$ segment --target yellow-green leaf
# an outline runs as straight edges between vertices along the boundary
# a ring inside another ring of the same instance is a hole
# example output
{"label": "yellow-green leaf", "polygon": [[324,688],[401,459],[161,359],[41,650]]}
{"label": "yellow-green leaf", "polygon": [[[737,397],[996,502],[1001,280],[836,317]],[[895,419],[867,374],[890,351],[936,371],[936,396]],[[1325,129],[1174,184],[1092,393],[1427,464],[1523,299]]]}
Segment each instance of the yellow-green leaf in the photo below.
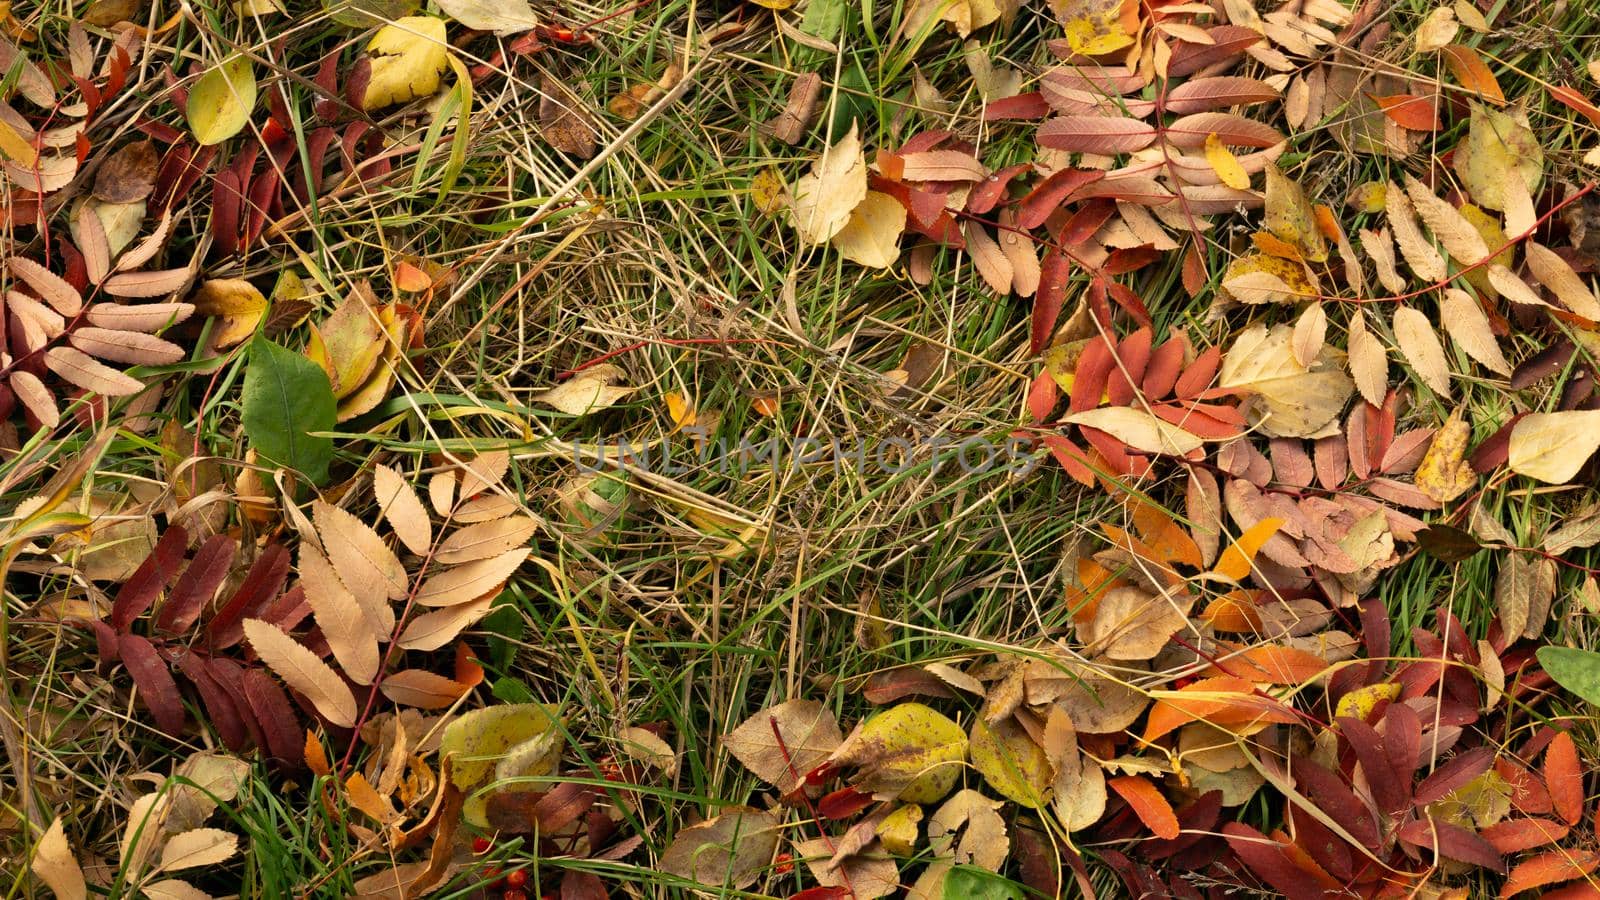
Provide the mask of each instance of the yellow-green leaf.
{"label": "yellow-green leaf", "polygon": [[371,59],[371,78],[363,99],[363,108],[369,110],[432,95],[440,87],[440,76],[449,64],[445,24],[442,20],[427,16],[408,16],[380,29],[368,45],[367,51]]}
{"label": "yellow-green leaf", "polygon": [[204,146],[217,144],[239,133],[246,125],[256,100],[257,86],[250,58],[241,54],[234,54],[202,75],[189,92],[186,110],[186,117],[197,142]]}

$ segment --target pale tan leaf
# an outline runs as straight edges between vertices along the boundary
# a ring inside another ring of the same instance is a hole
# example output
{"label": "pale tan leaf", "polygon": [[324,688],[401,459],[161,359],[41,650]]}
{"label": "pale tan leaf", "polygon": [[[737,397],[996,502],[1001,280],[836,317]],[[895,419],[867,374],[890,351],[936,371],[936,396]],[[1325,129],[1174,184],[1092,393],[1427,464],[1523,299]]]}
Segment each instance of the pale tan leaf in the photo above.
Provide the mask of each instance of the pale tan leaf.
{"label": "pale tan leaf", "polygon": [[487,488],[500,485],[509,470],[511,456],[504,449],[481,454],[463,463],[461,467],[458,495],[462,500],[474,497]]}
{"label": "pale tan leaf", "polygon": [[1359,240],[1361,247],[1373,261],[1381,285],[1392,294],[1398,295],[1405,292],[1407,284],[1405,279],[1398,272],[1394,247],[1387,227],[1376,231],[1364,229],[1359,232]]}
{"label": "pale tan leaf", "polygon": [[1312,367],[1303,366],[1292,356],[1292,329],[1286,325],[1267,326],[1258,324],[1240,331],[1223,359],[1218,376],[1218,386],[1235,390],[1248,397],[1244,410],[1248,419],[1274,437],[1321,437],[1326,430],[1336,426],[1336,419],[1356,387],[1344,371],[1345,361],[1327,346]]}
{"label": "pale tan leaf", "polygon": [[1415,36],[1416,48],[1419,53],[1424,53],[1436,51],[1451,43],[1460,29],[1454,11],[1449,6],[1441,6],[1433,10],[1418,27]]}
{"label": "pale tan leaf", "polygon": [[1590,320],[1600,320],[1600,303],[1588,285],[1557,253],[1531,239],[1524,244],[1526,261],[1529,270],[1539,282],[1553,293],[1560,302],[1573,312]]}
{"label": "pale tan leaf", "polygon": [[455,531],[443,540],[435,557],[436,561],[445,565],[455,565],[489,558],[526,544],[537,528],[537,520],[521,514],[468,526]]}
{"label": "pale tan leaf", "polygon": [[441,516],[448,516],[455,502],[455,491],[457,484],[457,478],[455,472],[442,472],[433,476],[429,481],[428,488],[429,502],[436,513]]}
{"label": "pale tan leaf", "polygon": [[1320,302],[1313,302],[1307,306],[1295,323],[1291,345],[1295,359],[1303,366],[1310,366],[1316,359],[1320,353],[1324,344],[1327,330],[1327,316]]}
{"label": "pale tan leaf", "polygon": [[475,600],[446,607],[416,616],[409,620],[396,644],[402,649],[425,651],[435,650],[451,642],[464,630],[479,621],[491,611],[496,598],[492,595],[486,595]]}
{"label": "pale tan leaf", "polygon": [[293,689],[306,697],[329,722],[339,727],[353,727],[357,716],[356,700],[344,680],[315,654],[276,626],[258,619],[244,619],[243,626],[246,638],[261,660]]}
{"label": "pale tan leaf", "polygon": [[409,669],[393,673],[383,679],[380,688],[384,695],[396,703],[421,709],[437,709],[449,706],[471,689],[469,685],[423,670]]}
{"label": "pale tan leaf", "polygon": [[619,367],[608,363],[588,368],[558,386],[533,394],[532,401],[546,404],[572,416],[579,416],[608,408],[633,393],[637,389],[614,383],[621,380],[624,374]]}
{"label": "pale tan leaf", "polygon": [[164,213],[155,230],[138,244],[129,249],[118,258],[115,269],[120,272],[127,272],[140,268],[156,255],[162,247],[172,228],[173,218],[169,211]]}
{"label": "pale tan leaf", "polygon": [[457,566],[427,578],[417,591],[414,602],[422,606],[439,607],[472,601],[498,589],[532,552],[529,548],[518,548],[488,559],[480,560]]}
{"label": "pale tan leaf", "polygon": [[1491,28],[1483,13],[1475,6],[1473,0],[1455,0],[1453,8],[1461,24],[1476,32],[1485,34],[1490,32]]}
{"label": "pale tan leaf", "polygon": [[401,562],[371,527],[352,514],[319,500],[313,501],[313,520],[327,557],[345,585],[355,596],[372,619],[374,626],[388,632],[394,627],[393,610],[386,601],[405,598],[409,580]]}
{"label": "pale tan leaf", "polygon": [[1449,367],[1441,342],[1427,318],[1422,312],[1407,306],[1401,306],[1394,311],[1392,323],[1397,345],[1415,373],[1436,393],[1445,398],[1450,397]]}
{"label": "pale tan leaf", "polygon": [[145,900],[214,900],[213,896],[196,888],[188,882],[178,879],[163,879],[163,880],[141,886],[140,891]]}
{"label": "pale tan leaf", "polygon": [[1389,224],[1401,255],[1415,274],[1420,278],[1429,282],[1443,281],[1447,274],[1447,267],[1444,259],[1426,238],[1418,225],[1412,205],[1405,192],[1397,185],[1391,183],[1387,186],[1385,200]]}
{"label": "pale tan leaf", "polygon": [[129,365],[161,366],[173,364],[183,359],[185,353],[179,345],[148,334],[86,326],[73,331],[68,340],[73,346],[95,357]]}
{"label": "pale tan leaf", "polygon": [[162,851],[159,868],[164,871],[173,871],[202,866],[211,866],[228,860],[238,852],[238,836],[216,828],[197,828],[171,836]]}
{"label": "pale tan leaf", "polygon": [[722,811],[720,815],[678,831],[655,864],[660,871],[713,888],[721,888],[725,883],[738,890],[750,886],[768,869],[778,845],[783,818],[777,813],[746,807],[734,807]]}
{"label": "pale tan leaf", "polygon": [[359,684],[370,684],[379,669],[378,632],[360,603],[339,578],[330,562],[307,541],[299,547],[299,571],[306,600],[335,658],[352,680]]}
{"label": "pale tan leaf", "polygon": [[902,179],[909,181],[980,181],[988,175],[987,168],[971,154],[954,150],[933,150],[901,154],[903,165]]}
{"label": "pale tan leaf", "polygon": [[1507,169],[1502,189],[1503,195],[1506,233],[1511,236],[1530,235],[1537,226],[1538,216],[1534,202],[1521,169],[1514,166]]}
{"label": "pale tan leaf", "polygon": [[1349,325],[1347,344],[1350,370],[1357,388],[1368,403],[1381,407],[1387,391],[1388,371],[1387,352],[1382,343],[1366,326],[1364,310],[1358,308],[1353,312]]}
{"label": "pale tan leaf", "polygon": [[129,305],[109,303],[98,303],[90,306],[86,315],[87,320],[93,325],[119,332],[137,332],[149,334],[185,320],[194,313],[194,305],[187,303],[160,303]]}
{"label": "pale tan leaf", "polygon": [[1016,213],[1008,205],[1001,212],[999,221],[1003,227],[998,233],[998,245],[1012,267],[1013,275],[1011,288],[1019,297],[1030,297],[1034,295],[1039,285],[1041,271],[1037,248],[1030,237],[1016,232]]}
{"label": "pale tan leaf", "polygon": [[785,702],[753,714],[723,739],[723,743],[734,756],[759,778],[785,792],[799,786],[807,774],[828,758],[843,743],[843,735],[834,713],[817,701],[796,699]]}
{"label": "pale tan leaf", "polygon": [[165,836],[165,824],[172,806],[171,794],[147,793],[137,798],[130,807],[120,842],[120,863],[124,870],[135,875],[143,873],[147,863]]}
{"label": "pale tan leaf", "polygon": [[90,204],[84,203],[79,206],[73,221],[73,235],[84,260],[87,277],[91,284],[100,284],[110,272],[111,262],[111,248],[103,223]]}
{"label": "pale tan leaf", "polygon": [[78,291],[63,279],[31,259],[13,256],[5,260],[10,273],[34,290],[44,301],[64,316],[75,316],[82,310],[82,299]]}
{"label": "pale tan leaf", "polygon": [[906,227],[907,213],[905,207],[893,197],[882,192],[870,191],[851,213],[845,225],[831,237],[832,244],[844,257],[869,268],[890,268],[899,257],[899,240]]}
{"label": "pale tan leaf", "polygon": [[66,318],[43,303],[17,291],[7,290],[5,294],[5,309],[15,315],[28,321],[18,324],[25,328],[31,323],[38,335],[25,338],[30,347],[40,346],[63,333],[66,327]]}
{"label": "pale tan leaf", "polygon": [[1147,660],[1157,655],[1173,635],[1188,626],[1187,614],[1192,598],[1154,596],[1136,587],[1123,587],[1110,590],[1099,599],[1093,618],[1078,625],[1078,637],[1086,646],[1085,652],[1118,660]]}
{"label": "pale tan leaf", "polygon": [[790,214],[792,223],[803,241],[816,245],[826,242],[846,226],[853,212],[867,194],[868,173],[856,126],[853,122],[850,130],[839,142],[828,148],[814,164],[811,172],[797,180],[791,193]]}
{"label": "pale tan leaf", "polygon": [[502,494],[490,493],[478,497],[462,504],[455,512],[453,519],[456,523],[463,524],[482,522],[505,517],[521,511],[518,501]]}
{"label": "pale tan leaf", "polygon": [[31,871],[62,900],[83,900],[88,896],[85,879],[65,833],[62,819],[58,815],[40,838],[35,847],[30,866]]}
{"label": "pale tan leaf", "polygon": [[426,508],[411,486],[400,473],[388,466],[379,464],[374,470],[374,496],[384,517],[404,546],[414,554],[425,556],[432,544],[432,524]]}
{"label": "pale tan leaf", "polygon": [[976,223],[969,221],[963,223],[963,232],[966,238],[967,249],[975,268],[988,286],[1000,296],[1006,296],[1011,292],[1014,276],[1013,266],[996,241],[990,237],[986,229]]}
{"label": "pale tan leaf", "polygon": [[1508,465],[1512,471],[1551,484],[1563,484],[1571,480],[1600,446],[1600,409],[1529,414],[1518,421],[1513,428],[1509,443]]}
{"label": "pale tan leaf", "polygon": [[1549,306],[1525,281],[1502,264],[1491,264],[1487,270],[1487,277],[1490,284],[1507,300],[1519,304],[1545,307]]}
{"label": "pale tan leaf", "polygon": [[1147,412],[1130,407],[1102,407],[1074,413],[1062,419],[1062,422],[1098,429],[1107,433],[1131,447],[1142,452],[1183,455],[1202,446],[1203,442],[1201,438]]}
{"label": "pale tan leaf", "polygon": [[1311,102],[1311,94],[1310,87],[1304,78],[1297,76],[1289,82],[1284,101],[1284,114],[1286,123],[1290,125],[1291,129],[1298,130],[1306,121],[1309,115]]}
{"label": "pale tan leaf", "polygon": [[1468,356],[1487,368],[1503,376],[1510,376],[1512,368],[1502,353],[1487,317],[1477,302],[1463,291],[1455,288],[1446,288],[1440,307],[1440,315],[1447,334]]}
{"label": "pale tan leaf", "polygon": [[1490,252],[1481,234],[1456,208],[1437,196],[1414,177],[1407,175],[1405,179],[1406,189],[1417,213],[1449,255],[1463,268],[1476,263],[1489,256]]}
{"label": "pale tan leaf", "polygon": [[103,289],[112,296],[140,298],[163,296],[183,289],[190,281],[193,275],[189,268],[169,270],[126,272],[113,276],[104,283]]}
{"label": "pale tan leaf", "polygon": [[55,346],[45,352],[45,366],[63,379],[85,390],[109,396],[126,396],[136,394],[144,389],[144,385],[136,379],[98,362],[80,350],[65,346]]}
{"label": "pale tan leaf", "polygon": [[53,395],[40,379],[32,373],[18,368],[12,372],[9,383],[21,405],[38,420],[43,427],[52,428],[59,424],[60,414]]}

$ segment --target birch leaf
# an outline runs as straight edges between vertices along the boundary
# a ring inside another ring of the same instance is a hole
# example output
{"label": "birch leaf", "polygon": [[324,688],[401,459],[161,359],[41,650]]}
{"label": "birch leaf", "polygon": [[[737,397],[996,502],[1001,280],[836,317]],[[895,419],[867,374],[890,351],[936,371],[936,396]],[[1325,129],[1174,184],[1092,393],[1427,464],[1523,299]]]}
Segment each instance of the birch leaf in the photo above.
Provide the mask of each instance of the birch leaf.
{"label": "birch leaf", "polygon": [[293,689],[306,697],[322,716],[337,727],[353,728],[357,715],[357,705],[354,695],[341,677],[311,651],[273,624],[257,619],[244,619],[243,626],[246,638],[261,660]]}
{"label": "birch leaf", "polygon": [[870,190],[851,213],[846,223],[831,239],[833,245],[846,258],[866,267],[883,269],[890,268],[899,257],[899,240],[906,227],[907,213],[905,207],[890,195]]}
{"label": "birch leaf", "polygon": [[1317,227],[1312,204],[1299,184],[1282,173],[1274,163],[1268,162],[1265,167],[1267,185],[1265,203],[1265,228],[1275,236],[1299,248],[1304,258],[1313,262],[1319,262],[1327,259],[1326,243]]}
{"label": "birch leaf", "polygon": [[1394,311],[1392,323],[1397,344],[1414,371],[1430,389],[1443,397],[1450,397],[1449,368],[1440,340],[1425,315],[1416,309],[1406,306],[1402,306]]}
{"label": "birch leaf", "polygon": [[370,110],[433,95],[440,87],[440,76],[449,65],[445,22],[430,16],[406,16],[379,29],[367,46],[367,52],[371,60],[371,77],[362,100],[363,109]]}
{"label": "birch leaf", "polygon": [[242,54],[235,54],[208,70],[189,91],[185,114],[197,142],[203,146],[217,144],[239,133],[247,124],[257,96],[257,85],[250,58]]}
{"label": "birch leaf", "polygon": [[1571,480],[1600,446],[1600,410],[1577,410],[1548,413],[1536,413],[1523,417],[1513,428],[1509,441],[1508,464],[1512,471],[1551,484],[1564,484]]}

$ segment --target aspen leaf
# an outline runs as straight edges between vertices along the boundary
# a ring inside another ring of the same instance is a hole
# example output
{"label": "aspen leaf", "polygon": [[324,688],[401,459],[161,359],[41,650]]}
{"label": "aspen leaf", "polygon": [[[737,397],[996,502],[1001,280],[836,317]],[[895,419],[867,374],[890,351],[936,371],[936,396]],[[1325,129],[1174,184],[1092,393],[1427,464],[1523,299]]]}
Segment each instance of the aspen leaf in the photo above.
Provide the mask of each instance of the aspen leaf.
{"label": "aspen leaf", "polygon": [[1201,438],[1143,410],[1130,407],[1102,407],[1075,413],[1063,418],[1062,422],[1093,428],[1106,432],[1134,449],[1142,452],[1172,455],[1183,455],[1202,446],[1203,442]]}
{"label": "aspen leaf", "polygon": [[256,100],[257,86],[251,60],[243,54],[234,54],[208,70],[189,91],[185,114],[197,142],[203,146],[218,144],[240,132],[247,123]]}
{"label": "aspen leaf", "polygon": [[1215,574],[1234,581],[1241,581],[1248,576],[1255,556],[1262,546],[1282,528],[1284,520],[1276,518],[1264,518],[1249,528],[1224,550],[1213,570]]}
{"label": "aspen leaf", "polygon": [[505,704],[467,711],[446,725],[439,744],[440,759],[453,758],[451,777],[454,784],[465,792],[477,786],[492,772],[497,761],[512,748],[544,734],[558,724],[561,718],[559,708],[542,704]]}
{"label": "aspen leaf", "polygon": [[811,771],[821,764],[840,746],[844,739],[835,715],[820,703],[809,700],[790,700],[753,714],[723,739],[723,743],[735,757],[761,779],[787,793],[797,787]]}
{"label": "aspen leaf", "polygon": [[740,890],[753,884],[770,864],[777,847],[782,820],[778,814],[745,807],[734,807],[709,820],[680,830],[658,859],[657,866],[663,872],[696,882],[705,887],[719,888],[725,885]]}
{"label": "aspen leaf", "polygon": [[1442,345],[1431,324],[1423,313],[1409,306],[1401,306],[1393,313],[1393,327],[1397,344],[1414,371],[1431,390],[1443,397],[1450,397],[1449,369]]}
{"label": "aspen leaf", "polygon": [[1563,484],[1571,480],[1600,446],[1600,410],[1575,410],[1558,412],[1530,414],[1517,421],[1510,435],[1508,465],[1512,471],[1551,484]]}
{"label": "aspen leaf", "polygon": [[364,109],[371,110],[432,95],[440,87],[440,76],[449,64],[445,22],[430,16],[406,16],[380,28],[366,47],[371,61],[371,77],[361,103]]}
{"label": "aspen leaf", "polygon": [[797,180],[790,192],[790,215],[792,223],[804,242],[818,244],[828,241],[845,228],[856,208],[867,196],[868,173],[856,127],[853,123],[848,133],[825,151],[813,165],[811,172]]}
{"label": "aspen leaf", "polygon": [[995,792],[1025,807],[1040,808],[1049,798],[1053,774],[1049,760],[1044,751],[1022,727],[1009,717],[992,726],[979,717],[974,720],[969,740],[969,752],[973,766]]}
{"label": "aspen leaf", "polygon": [[1418,27],[1415,36],[1416,48],[1419,53],[1433,52],[1441,49],[1452,42],[1460,29],[1454,10],[1446,5],[1433,10]]}
{"label": "aspen leaf", "polygon": [[869,268],[890,268],[899,257],[899,239],[905,229],[907,214],[905,207],[890,195],[870,190],[852,212],[844,226],[831,238],[832,244],[844,257]]}
{"label": "aspen leaf", "polygon": [[1463,184],[1478,205],[1496,210],[1505,210],[1506,173],[1515,167],[1522,176],[1522,186],[1531,193],[1538,191],[1543,179],[1544,153],[1530,127],[1525,110],[1500,111],[1473,103],[1467,139],[1456,146],[1453,165]]}
{"label": "aspen leaf", "polygon": [[245,636],[261,660],[293,689],[307,698],[322,716],[335,726],[347,728],[354,726],[357,714],[356,698],[340,676],[312,652],[274,625],[258,619],[244,619],[243,626]]}

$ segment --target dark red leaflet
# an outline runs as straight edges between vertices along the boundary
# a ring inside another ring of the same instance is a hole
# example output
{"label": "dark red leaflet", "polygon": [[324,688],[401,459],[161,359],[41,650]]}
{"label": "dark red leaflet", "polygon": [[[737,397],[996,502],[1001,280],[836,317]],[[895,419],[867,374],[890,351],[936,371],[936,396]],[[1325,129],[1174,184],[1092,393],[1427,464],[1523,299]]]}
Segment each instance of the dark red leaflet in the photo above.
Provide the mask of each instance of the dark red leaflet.
{"label": "dark red leaflet", "polygon": [[1207,31],[1216,43],[1210,44],[1197,44],[1184,41],[1175,42],[1167,71],[1170,79],[1182,78],[1240,55],[1249,47],[1262,40],[1262,34],[1245,26],[1228,24],[1214,26]]}
{"label": "dark red leaflet", "polygon": [[290,560],[288,552],[281,545],[269,544],[251,567],[246,577],[227,603],[206,627],[214,647],[226,647],[238,642],[242,637],[242,619],[254,615],[281,591],[288,575]]}
{"label": "dark red leaflet", "polygon": [[1233,852],[1256,876],[1290,900],[1322,900],[1340,891],[1340,884],[1327,877],[1325,873],[1313,873],[1297,865],[1282,846],[1248,825],[1236,822],[1223,824],[1221,831]]}
{"label": "dark red leaflet", "polygon": [[967,210],[975,215],[985,215],[992,211],[1006,196],[1010,183],[1019,175],[1029,170],[1031,166],[1024,164],[1016,164],[1004,168],[990,175],[973,188],[968,198]]}
{"label": "dark red leaflet", "polygon": [[303,586],[297,585],[279,596],[263,611],[261,618],[287,632],[291,631],[311,614],[311,609],[306,599]]}
{"label": "dark red leaflet", "polygon": [[229,536],[219,534],[210,538],[198,549],[185,570],[177,579],[167,601],[162,608],[156,620],[156,629],[172,634],[182,634],[190,629],[226,579],[237,551],[237,542]]}
{"label": "dark red leaflet", "polygon": [[1042,422],[1049,418],[1059,399],[1058,386],[1048,372],[1041,372],[1030,384],[1026,404],[1031,418],[1036,422]]}
{"label": "dark red leaflet", "polygon": [[1302,760],[1295,764],[1294,771],[1297,781],[1306,787],[1321,809],[1327,813],[1354,837],[1369,849],[1376,849],[1382,844],[1378,829],[1368,808],[1341,779],[1319,764],[1306,760]]}
{"label": "dark red leaflet", "polygon": [[1422,728],[1420,720],[1415,712],[1403,704],[1395,703],[1389,705],[1384,714],[1385,751],[1391,765],[1404,783],[1409,783],[1420,762]]}
{"label": "dark red leaflet", "polygon": [[1108,198],[1094,198],[1082,204],[1070,214],[1056,236],[1057,241],[1064,245],[1075,246],[1080,245],[1089,240],[1109,219],[1116,209],[1114,201]]}
{"label": "dark red leaflet", "polygon": [[1356,757],[1377,804],[1383,812],[1393,814],[1411,806],[1410,793],[1402,782],[1402,776],[1396,771],[1384,750],[1383,739],[1374,728],[1362,721],[1348,717],[1338,718],[1339,728]]}
{"label": "dark red leaflet", "polygon": [[1508,463],[1510,437],[1515,425],[1527,413],[1516,413],[1495,432],[1476,446],[1468,457],[1468,462],[1476,474],[1486,474]]}
{"label": "dark red leaflet", "polygon": [[1396,833],[1401,839],[1418,847],[1430,849],[1447,858],[1480,866],[1496,872],[1505,872],[1505,863],[1499,852],[1488,842],[1476,834],[1458,826],[1443,821],[1418,819],[1405,823]]}
{"label": "dark red leaflet", "polygon": [[102,673],[109,671],[110,666],[120,660],[120,653],[118,645],[118,635],[108,624],[100,620],[93,620],[88,623],[95,636],[98,656]]}
{"label": "dark red leaflet", "polygon": [[173,736],[181,734],[186,717],[179,691],[165,661],[148,639],[138,635],[125,633],[118,636],[118,650],[123,665],[136,685],[141,702],[150,712],[160,729]]}
{"label": "dark red leaflet", "polygon": [[1147,328],[1151,327],[1153,323],[1149,311],[1141,297],[1126,285],[1113,281],[1106,281],[1106,288],[1111,298],[1134,318],[1142,327]]}
{"label": "dark red leaflet", "polygon": [[563,875],[560,892],[560,900],[607,900],[609,893],[600,878],[592,872],[573,870]]}
{"label": "dark red leaflet", "polygon": [[244,692],[253,716],[261,728],[271,756],[284,765],[297,768],[302,765],[304,745],[298,718],[282,689],[265,670],[252,668],[244,670],[242,677]]}
{"label": "dark red leaflet", "polygon": [[1030,348],[1032,353],[1041,353],[1048,346],[1065,299],[1066,287],[1071,268],[1067,258],[1059,249],[1050,249],[1046,254],[1041,264],[1040,281],[1032,308]]}
{"label": "dark red leaflet", "polygon": [[1104,171],[1064,168],[1050,175],[1019,201],[1018,225],[1030,230],[1038,227],[1075,191],[1085,185],[1104,178]]}
{"label": "dark red leaflet", "polygon": [[1116,249],[1111,252],[1102,267],[1103,273],[1113,276],[1138,271],[1154,263],[1162,258],[1163,254],[1149,245],[1142,245],[1137,247]]}
{"label": "dark red leaflet", "polygon": [[863,690],[863,696],[868,702],[880,705],[890,703],[908,696],[922,696],[949,699],[955,696],[953,691],[933,674],[920,668],[902,667],[875,673],[870,676]]}
{"label": "dark red leaflet", "polygon": [[1293,804],[1288,810],[1290,830],[1294,835],[1294,845],[1304,851],[1313,864],[1340,881],[1350,881],[1355,873],[1357,859],[1361,858],[1352,844],[1302,807]]}
{"label": "dark red leaflet", "polygon": [[188,537],[182,526],[172,525],[164,532],[149,555],[119,591],[114,602],[109,621],[112,627],[119,632],[126,631],[136,619],[146,611],[169,583],[183,561],[187,549]]}
{"label": "dark red leaflet", "polygon": [[1153,839],[1145,841],[1140,848],[1147,859],[1156,860],[1168,858],[1209,837],[1214,830],[1221,811],[1222,795],[1221,791],[1210,791],[1175,812],[1181,830],[1179,838],[1171,840]]}
{"label": "dark red leaflet", "polygon": [[268,746],[265,734],[256,718],[245,692],[243,676],[244,670],[236,663],[227,659],[212,658],[197,654],[188,654],[196,660],[195,664],[203,669],[230,699],[249,735],[250,743],[265,750]]}
{"label": "dark red leaflet", "polygon": [[242,752],[248,748],[251,739],[242,716],[230,694],[220,685],[210,673],[199,656],[194,653],[183,653],[177,662],[178,668],[199,694],[209,720],[224,745],[233,752]]}
{"label": "dark red leaflet", "polygon": [[1447,761],[1416,786],[1415,801],[1420,804],[1432,803],[1441,799],[1490,769],[1495,754],[1489,747],[1477,747],[1458,754]]}
{"label": "dark red leaflet", "polygon": [[1107,433],[1097,429],[1080,426],[1080,432],[1086,441],[1103,457],[1108,468],[1120,475],[1131,475],[1142,470],[1146,464],[1143,457],[1131,452],[1129,447],[1121,441]]}
{"label": "dark red leaflet", "polygon": [[871,794],[859,791],[852,787],[845,787],[821,797],[817,804],[817,812],[819,817],[826,820],[836,820],[848,818],[860,812],[873,803],[873,798]]}

